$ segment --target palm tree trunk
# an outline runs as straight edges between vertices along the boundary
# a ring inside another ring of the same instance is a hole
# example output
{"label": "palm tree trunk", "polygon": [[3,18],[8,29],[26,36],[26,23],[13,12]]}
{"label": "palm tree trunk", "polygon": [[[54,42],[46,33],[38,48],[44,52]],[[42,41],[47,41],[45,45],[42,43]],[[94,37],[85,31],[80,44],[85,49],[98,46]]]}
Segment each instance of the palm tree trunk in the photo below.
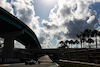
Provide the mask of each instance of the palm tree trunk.
{"label": "palm tree trunk", "polygon": [[81,49],[82,47],[82,41],[81,43]]}
{"label": "palm tree trunk", "polygon": [[78,44],[76,46],[78,49]]}
{"label": "palm tree trunk", "polygon": [[82,48],[82,42],[80,37],[81,48]]}
{"label": "palm tree trunk", "polygon": [[84,41],[83,43],[83,49],[84,47]]}
{"label": "palm tree trunk", "polygon": [[81,49],[82,47],[82,42],[81,44]]}
{"label": "palm tree trunk", "polygon": [[71,47],[72,49],[72,45],[71,43]]}
{"label": "palm tree trunk", "polygon": [[96,38],[96,48],[98,48],[97,41],[97,35]]}
{"label": "palm tree trunk", "polygon": [[91,47],[91,43],[88,44],[90,44],[89,47],[90,49]]}
{"label": "palm tree trunk", "polygon": [[89,43],[88,44],[88,48],[90,48]]}

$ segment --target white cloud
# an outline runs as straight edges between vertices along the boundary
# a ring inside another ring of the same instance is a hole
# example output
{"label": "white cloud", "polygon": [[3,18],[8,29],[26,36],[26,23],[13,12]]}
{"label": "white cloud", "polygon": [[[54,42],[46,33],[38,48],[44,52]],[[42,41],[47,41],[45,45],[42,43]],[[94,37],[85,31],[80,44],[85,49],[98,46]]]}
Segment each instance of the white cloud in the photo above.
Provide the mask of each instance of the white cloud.
{"label": "white cloud", "polygon": [[98,20],[95,16],[96,12],[93,11],[89,8],[91,4],[89,1],[79,0],[62,0],[64,1],[59,0],[58,3],[59,4],[55,6],[51,11],[49,15],[50,22],[43,20],[42,25],[43,23],[44,30],[46,30],[51,33],[49,34],[52,35],[58,40],[56,41],[63,40],[71,38],[72,40],[72,38],[76,38],[76,35],[88,28],[88,29],[92,29],[92,30],[94,29],[94,25],[98,22]]}
{"label": "white cloud", "polygon": [[[39,16],[35,16],[35,12],[33,2],[34,4],[33,0],[12,0],[11,3],[6,2],[6,0],[1,0],[0,2],[0,6],[1,6],[6,9],[13,14],[15,11],[15,15],[29,26],[36,34],[42,46],[43,47],[47,47],[52,44],[50,41],[52,38],[53,36],[57,41],[58,43],[61,40],[70,39],[71,37],[71,39],[76,37],[75,35],[80,33],[82,31],[87,28],[92,29],[94,29],[94,25],[98,22],[98,20],[95,15],[96,15],[96,11],[97,10],[93,11],[89,8],[91,4],[95,3],[96,2],[100,2],[100,0],[58,0],[58,4],[54,6],[54,8],[50,11],[49,18],[50,21],[42,20],[42,23],[43,27],[41,27],[39,26],[39,22],[38,20]],[[13,7],[13,9],[11,5],[15,6]]]}
{"label": "white cloud", "polygon": [[51,44],[50,40],[51,38],[49,34],[42,28],[39,30],[39,32],[38,36],[39,34],[38,38],[41,44],[42,48],[46,48],[50,46]]}
{"label": "white cloud", "polygon": [[91,23],[95,18],[95,16],[91,16],[87,21],[87,23]]}
{"label": "white cloud", "polygon": [[24,0],[17,0],[15,1],[11,1],[11,3],[14,7],[15,13],[16,11],[16,16],[20,19],[27,24],[31,22],[34,22],[35,24],[34,19],[35,21],[39,18],[34,16],[36,15],[35,14],[34,7],[33,4],[32,6],[33,0],[28,0],[30,1]]}
{"label": "white cloud", "polygon": [[85,20],[86,20],[87,17],[91,16],[91,13],[89,7],[89,3],[87,1],[81,0],[76,0],[77,8],[74,14],[75,18],[75,19],[82,20],[80,19]]}
{"label": "white cloud", "polygon": [[35,33],[37,36],[42,47],[42,48],[47,47],[48,47],[48,46],[50,43],[49,35],[45,32],[43,28],[39,27],[39,21],[38,20],[39,16],[35,16],[35,12],[34,7],[32,4],[33,4],[33,0],[28,1],[26,0],[15,0],[17,1],[12,1],[11,4],[15,7],[16,15],[16,16],[29,26]]}
{"label": "white cloud", "polygon": [[96,2],[100,2],[100,0],[86,0],[89,2],[95,3]]}
{"label": "white cloud", "polygon": [[10,3],[5,0],[0,0],[0,7],[4,8],[5,9],[12,14],[14,14],[13,11],[13,9]]}

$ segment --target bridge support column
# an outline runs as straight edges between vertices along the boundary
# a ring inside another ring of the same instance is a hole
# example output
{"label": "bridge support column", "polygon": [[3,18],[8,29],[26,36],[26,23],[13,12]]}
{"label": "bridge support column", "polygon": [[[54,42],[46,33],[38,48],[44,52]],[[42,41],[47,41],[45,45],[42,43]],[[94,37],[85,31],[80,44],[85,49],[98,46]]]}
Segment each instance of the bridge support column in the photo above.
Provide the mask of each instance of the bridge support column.
{"label": "bridge support column", "polygon": [[6,37],[4,41],[4,47],[2,53],[2,58],[12,58],[13,56],[14,44],[14,38],[7,37],[9,38]]}
{"label": "bridge support column", "polygon": [[17,32],[12,32],[0,34],[1,37],[4,37],[4,46],[2,52],[2,58],[13,58],[14,45],[14,41],[15,37],[19,36],[19,35],[23,34],[23,31],[15,31]]}

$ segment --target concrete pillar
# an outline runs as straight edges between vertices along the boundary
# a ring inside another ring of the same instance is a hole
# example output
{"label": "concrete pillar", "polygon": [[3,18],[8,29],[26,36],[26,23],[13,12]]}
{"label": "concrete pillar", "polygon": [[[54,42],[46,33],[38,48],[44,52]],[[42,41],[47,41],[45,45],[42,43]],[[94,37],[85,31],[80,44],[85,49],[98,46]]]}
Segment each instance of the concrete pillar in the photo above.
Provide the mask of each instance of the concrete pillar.
{"label": "concrete pillar", "polygon": [[8,37],[6,37],[4,41],[4,45],[2,53],[2,58],[12,58],[13,57],[14,45],[14,38],[10,37],[12,38]]}
{"label": "concrete pillar", "polygon": [[13,58],[14,45],[14,39],[18,36],[22,34],[24,34],[24,32],[22,31],[14,31],[16,32],[12,32],[4,33],[0,34],[0,36],[4,38],[4,46],[2,52],[2,58]]}

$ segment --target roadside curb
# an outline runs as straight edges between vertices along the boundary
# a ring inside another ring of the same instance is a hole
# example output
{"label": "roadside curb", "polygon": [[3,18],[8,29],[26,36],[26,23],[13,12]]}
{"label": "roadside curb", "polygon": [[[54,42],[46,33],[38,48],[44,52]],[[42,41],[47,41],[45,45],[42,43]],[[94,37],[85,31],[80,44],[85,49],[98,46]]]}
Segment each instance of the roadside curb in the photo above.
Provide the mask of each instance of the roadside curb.
{"label": "roadside curb", "polygon": [[0,64],[0,67],[3,66],[9,66],[11,64]]}

